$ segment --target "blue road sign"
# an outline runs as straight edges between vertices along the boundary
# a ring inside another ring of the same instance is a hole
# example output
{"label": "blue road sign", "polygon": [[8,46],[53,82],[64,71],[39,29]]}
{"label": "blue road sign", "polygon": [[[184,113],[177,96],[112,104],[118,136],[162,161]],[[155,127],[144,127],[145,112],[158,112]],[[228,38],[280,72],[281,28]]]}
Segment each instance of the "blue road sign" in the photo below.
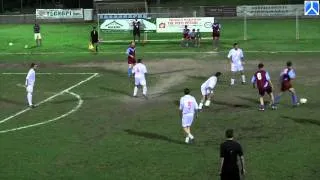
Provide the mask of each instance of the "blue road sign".
{"label": "blue road sign", "polygon": [[312,16],[319,15],[319,1],[304,1],[304,14],[310,16]]}

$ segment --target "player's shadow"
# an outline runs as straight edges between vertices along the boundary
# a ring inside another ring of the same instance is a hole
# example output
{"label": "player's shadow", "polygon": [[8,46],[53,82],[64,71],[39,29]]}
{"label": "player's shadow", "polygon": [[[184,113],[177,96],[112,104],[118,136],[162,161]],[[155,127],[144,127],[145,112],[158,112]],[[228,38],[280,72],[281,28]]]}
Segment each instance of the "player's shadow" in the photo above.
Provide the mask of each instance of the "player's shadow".
{"label": "player's shadow", "polygon": [[142,137],[150,139],[160,140],[170,142],[168,143],[183,144],[183,145],[186,144],[181,141],[171,139],[166,136],[157,134],[155,133],[140,131],[130,130],[132,129],[125,129],[127,130],[123,130],[127,133],[131,135]]}
{"label": "player's shadow", "polygon": [[226,106],[236,108],[250,108],[251,106],[250,105],[242,104],[236,104],[220,101],[215,101],[217,100],[213,101],[214,104]]}
{"label": "player's shadow", "polygon": [[104,91],[109,92],[116,93],[114,94],[119,94],[123,95],[130,96],[130,93],[129,92],[118,89],[115,89],[107,87],[100,86],[99,88]]}
{"label": "player's shadow", "polygon": [[320,121],[315,119],[300,118],[296,118],[287,116],[281,116],[281,118],[288,119],[293,121],[297,123],[304,124],[310,124],[320,126]]}
{"label": "player's shadow", "polygon": [[27,105],[26,102],[17,101],[11,100],[1,97],[0,96],[0,101],[7,104],[22,105]]}

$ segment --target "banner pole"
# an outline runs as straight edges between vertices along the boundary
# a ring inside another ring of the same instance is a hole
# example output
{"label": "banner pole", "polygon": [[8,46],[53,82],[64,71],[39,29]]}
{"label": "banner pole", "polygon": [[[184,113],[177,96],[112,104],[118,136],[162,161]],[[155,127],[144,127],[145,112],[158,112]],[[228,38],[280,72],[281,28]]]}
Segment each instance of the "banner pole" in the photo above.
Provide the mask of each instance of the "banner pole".
{"label": "banner pole", "polygon": [[244,40],[247,40],[247,14],[245,10],[244,13]]}
{"label": "banner pole", "polygon": [[299,34],[299,18],[298,9],[296,9],[296,40],[299,40],[300,39]]}

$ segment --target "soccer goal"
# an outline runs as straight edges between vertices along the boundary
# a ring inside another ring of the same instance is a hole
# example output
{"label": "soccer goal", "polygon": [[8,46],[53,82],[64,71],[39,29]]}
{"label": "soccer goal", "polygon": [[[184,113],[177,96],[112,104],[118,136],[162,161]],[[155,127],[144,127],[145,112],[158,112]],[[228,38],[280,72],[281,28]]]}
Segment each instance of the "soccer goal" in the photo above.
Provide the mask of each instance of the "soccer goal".
{"label": "soccer goal", "polygon": [[95,0],[94,3],[97,19],[97,27],[99,31],[99,38],[100,42],[116,43],[129,42],[133,40],[133,21],[136,17],[140,22],[141,26],[140,27],[141,31],[140,36],[140,41],[147,41],[147,33],[156,29],[155,24],[151,22],[148,18],[148,6],[146,1],[138,0],[133,1],[125,0]]}

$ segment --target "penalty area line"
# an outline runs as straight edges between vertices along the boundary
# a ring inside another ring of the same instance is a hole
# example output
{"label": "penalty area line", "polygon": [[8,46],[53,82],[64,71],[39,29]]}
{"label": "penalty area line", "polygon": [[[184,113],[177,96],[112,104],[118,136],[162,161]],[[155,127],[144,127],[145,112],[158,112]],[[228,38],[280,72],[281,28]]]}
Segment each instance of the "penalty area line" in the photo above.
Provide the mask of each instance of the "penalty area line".
{"label": "penalty area line", "polygon": [[80,95],[77,94],[69,91],[65,91],[65,93],[67,93],[77,98],[78,99],[78,103],[77,106],[72,109],[66,113],[63,114],[59,116],[49,120],[34,124],[32,124],[15,128],[5,130],[1,130],[0,132],[1,134],[11,132],[20,130],[29,128],[38,126],[47,124],[61,119],[66,117],[75,112],[82,106],[83,102],[83,100]]}
{"label": "penalty area line", "polygon": [[[35,73],[38,75],[92,75],[97,74],[99,73]],[[20,73],[11,72],[7,73],[2,73],[2,75],[25,75],[28,73]]]}
{"label": "penalty area line", "polygon": [[[50,101],[58,96],[59,96],[73,89],[90,80],[99,75],[97,74],[99,73],[96,73],[92,75],[84,80],[83,80],[76,84],[68,88],[63,90],[56,94],[34,105],[38,106],[49,101]],[[30,108],[26,108],[0,121],[0,125],[1,124],[5,122],[22,114],[32,109]]]}

